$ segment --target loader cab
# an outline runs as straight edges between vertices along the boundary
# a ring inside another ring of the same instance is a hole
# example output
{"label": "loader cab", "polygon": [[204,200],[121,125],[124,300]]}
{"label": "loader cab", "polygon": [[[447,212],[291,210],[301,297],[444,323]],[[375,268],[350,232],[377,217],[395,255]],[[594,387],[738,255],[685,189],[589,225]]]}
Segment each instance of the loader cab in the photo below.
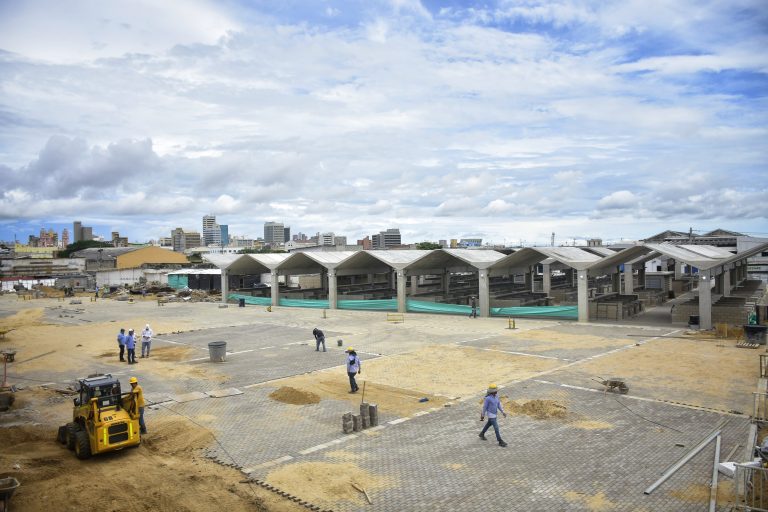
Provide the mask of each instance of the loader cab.
{"label": "loader cab", "polygon": [[90,403],[91,399],[96,398],[98,407],[100,409],[107,407],[119,405],[121,392],[119,380],[111,376],[111,374],[94,376],[79,380],[78,385],[79,396],[73,400],[76,407]]}

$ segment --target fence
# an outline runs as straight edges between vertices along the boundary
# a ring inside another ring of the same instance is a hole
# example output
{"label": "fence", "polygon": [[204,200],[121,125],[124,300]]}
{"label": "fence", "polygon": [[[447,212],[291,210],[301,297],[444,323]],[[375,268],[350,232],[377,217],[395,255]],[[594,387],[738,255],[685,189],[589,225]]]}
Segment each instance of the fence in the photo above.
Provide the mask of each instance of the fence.
{"label": "fence", "polygon": [[739,510],[761,512],[768,512],[768,469],[749,465],[735,464],[734,487],[734,501],[733,505],[735,510]]}

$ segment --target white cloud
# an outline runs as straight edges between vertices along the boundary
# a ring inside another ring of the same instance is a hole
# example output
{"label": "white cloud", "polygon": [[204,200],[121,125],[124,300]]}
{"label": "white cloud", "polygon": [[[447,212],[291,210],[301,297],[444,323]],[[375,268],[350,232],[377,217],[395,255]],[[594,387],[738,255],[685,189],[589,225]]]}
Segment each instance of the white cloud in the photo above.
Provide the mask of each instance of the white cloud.
{"label": "white cloud", "polygon": [[597,204],[599,210],[617,210],[630,209],[636,207],[638,204],[638,198],[632,192],[625,190],[621,190],[612,193],[600,199]]}

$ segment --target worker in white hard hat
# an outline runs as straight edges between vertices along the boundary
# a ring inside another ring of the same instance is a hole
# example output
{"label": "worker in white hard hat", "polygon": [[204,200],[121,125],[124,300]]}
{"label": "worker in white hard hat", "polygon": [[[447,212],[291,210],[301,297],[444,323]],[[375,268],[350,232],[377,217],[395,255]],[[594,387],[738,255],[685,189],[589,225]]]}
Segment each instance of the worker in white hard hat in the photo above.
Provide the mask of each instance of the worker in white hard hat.
{"label": "worker in white hard hat", "polygon": [[361,373],[361,363],[354,348],[349,346],[346,351],[347,353],[347,359],[346,366],[350,384],[352,390],[348,393],[356,393],[359,389],[355,380],[355,376]]}
{"label": "worker in white hard hat", "polygon": [[138,407],[140,432],[142,434],[146,434],[147,432],[146,426],[144,420],[144,413],[145,403],[143,394],[143,390],[138,383],[138,379],[133,375],[129,380],[131,387],[132,407]]}
{"label": "worker in white hard hat", "polygon": [[141,358],[149,357],[153,332],[149,324],[147,324],[142,332],[141,354]]}
{"label": "worker in white hard hat", "polygon": [[498,387],[496,384],[490,384],[488,388],[487,393],[483,403],[483,407],[480,420],[484,422],[485,416],[489,417],[479,436],[481,440],[487,440],[485,434],[489,427],[493,426],[494,430],[499,446],[506,447],[507,443],[503,441],[500,435],[497,419],[497,412],[501,412],[506,417],[507,415],[503,408],[500,400],[497,395]]}

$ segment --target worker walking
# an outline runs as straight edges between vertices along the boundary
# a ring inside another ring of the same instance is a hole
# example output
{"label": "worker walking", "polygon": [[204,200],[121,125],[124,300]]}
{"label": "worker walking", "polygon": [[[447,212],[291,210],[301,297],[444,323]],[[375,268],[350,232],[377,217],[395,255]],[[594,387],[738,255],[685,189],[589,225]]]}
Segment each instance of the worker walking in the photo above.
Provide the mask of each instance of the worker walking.
{"label": "worker walking", "polygon": [[[149,357],[150,353],[151,340],[153,335],[153,332],[147,323],[142,333],[141,357]],[[144,354],[146,350],[146,355]]]}
{"label": "worker walking", "polygon": [[119,347],[119,360],[124,362],[125,342],[126,335],[125,334],[125,329],[121,328],[117,336],[117,340]]}
{"label": "worker walking", "polygon": [[470,300],[471,311],[469,317],[471,318],[477,318],[477,306],[476,297],[471,295]]}
{"label": "worker walking", "polygon": [[131,393],[133,406],[131,408],[138,408],[140,432],[142,434],[146,434],[147,432],[146,426],[144,420],[144,413],[145,403],[143,394],[143,390],[139,384],[136,377],[130,377],[129,382],[132,388]]}
{"label": "worker walking", "polygon": [[325,336],[322,330],[316,328],[312,331],[316,341],[316,351],[319,351],[321,343],[323,348],[323,352],[326,352],[325,340]]}
{"label": "worker walking", "polygon": [[359,358],[353,347],[347,347],[347,362],[346,364],[348,377],[350,382],[351,390],[349,393],[353,393],[358,392],[359,388],[355,380],[355,376],[361,373],[361,363]]}
{"label": "worker walking", "polygon": [[501,412],[506,417],[507,415],[503,408],[500,400],[497,396],[498,388],[496,384],[490,384],[485,398],[483,403],[483,407],[480,420],[483,421],[487,415],[488,419],[487,422],[479,435],[480,439],[487,440],[485,434],[489,427],[493,426],[494,430],[499,446],[506,447],[507,443],[503,441],[500,435],[497,419],[497,412]]}
{"label": "worker walking", "polygon": [[136,364],[135,351],[135,347],[136,341],[134,335],[134,330],[130,329],[127,336],[125,338],[125,344],[127,351],[128,364]]}

